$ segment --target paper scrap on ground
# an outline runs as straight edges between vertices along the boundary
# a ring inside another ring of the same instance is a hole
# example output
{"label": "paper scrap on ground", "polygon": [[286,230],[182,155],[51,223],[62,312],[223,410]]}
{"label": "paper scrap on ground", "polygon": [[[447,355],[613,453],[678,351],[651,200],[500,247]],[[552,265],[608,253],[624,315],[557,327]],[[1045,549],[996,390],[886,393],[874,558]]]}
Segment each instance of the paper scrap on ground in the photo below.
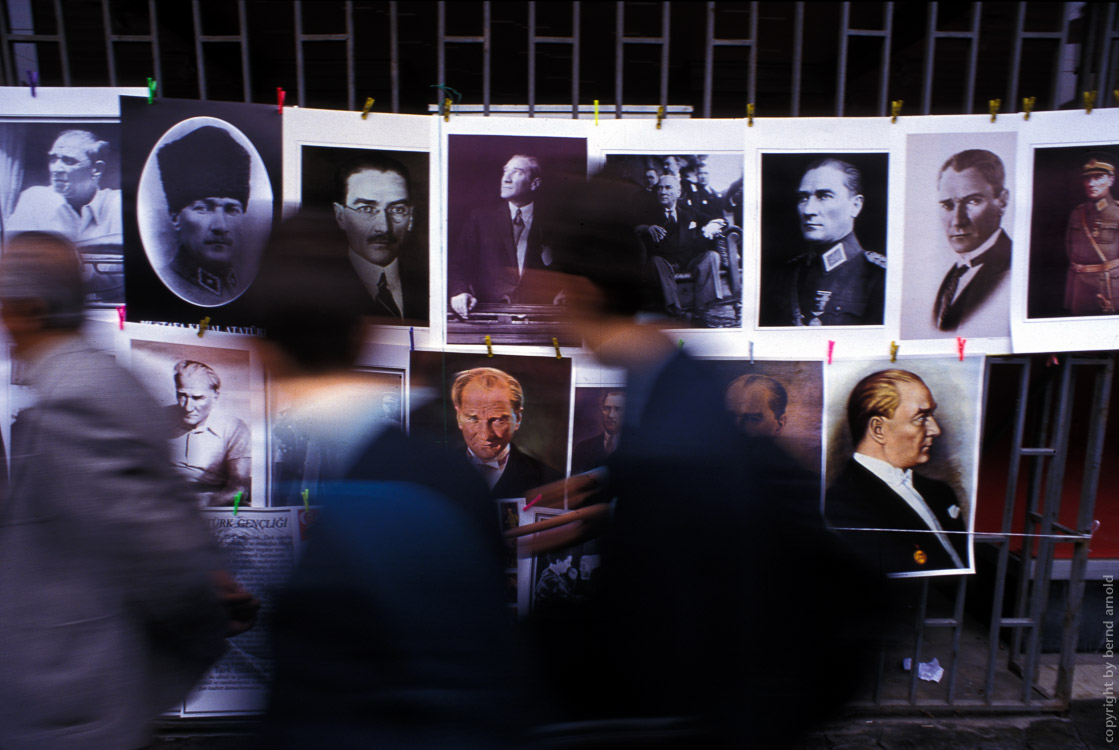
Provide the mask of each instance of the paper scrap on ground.
{"label": "paper scrap on ground", "polygon": [[[918,675],[919,679],[939,683],[943,676],[944,670],[939,664],[938,659],[934,657],[931,661],[918,663]],[[908,672],[911,668],[911,659],[906,657],[903,661],[903,670]]]}

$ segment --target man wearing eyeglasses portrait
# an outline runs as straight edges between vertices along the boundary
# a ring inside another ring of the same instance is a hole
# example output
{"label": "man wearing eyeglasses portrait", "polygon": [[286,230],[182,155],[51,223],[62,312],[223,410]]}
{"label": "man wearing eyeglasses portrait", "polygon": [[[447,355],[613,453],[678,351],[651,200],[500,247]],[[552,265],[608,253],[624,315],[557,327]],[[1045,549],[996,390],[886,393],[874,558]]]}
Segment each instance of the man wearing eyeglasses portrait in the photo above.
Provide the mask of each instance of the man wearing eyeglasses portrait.
{"label": "man wearing eyeglasses portrait", "polygon": [[[346,235],[349,246],[348,257],[356,273],[374,300],[374,315],[380,317],[427,320],[429,303],[426,293],[420,293],[421,275],[426,276],[426,268],[415,273],[409,263],[409,252],[406,245],[415,221],[414,209],[411,198],[411,183],[407,167],[396,159],[374,152],[343,167],[339,175],[339,190],[343,200],[334,204],[334,216],[339,227]],[[414,277],[417,284],[410,283]]]}

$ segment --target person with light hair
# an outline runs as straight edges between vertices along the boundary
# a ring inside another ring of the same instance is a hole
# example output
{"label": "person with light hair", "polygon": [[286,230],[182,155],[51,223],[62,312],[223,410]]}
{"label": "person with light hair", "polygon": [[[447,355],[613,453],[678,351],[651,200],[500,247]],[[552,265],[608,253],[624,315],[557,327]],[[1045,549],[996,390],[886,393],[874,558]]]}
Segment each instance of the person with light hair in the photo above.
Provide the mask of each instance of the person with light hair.
{"label": "person with light hair", "polygon": [[478,367],[458,373],[452,383],[451,396],[456,415],[456,421],[465,441],[468,459],[483,474],[494,498],[523,497],[528,490],[559,478],[559,473],[515,446],[512,441],[522,424],[524,413],[523,389],[517,379],[502,370],[488,367]]}
{"label": "person with light hair", "polygon": [[847,415],[856,452],[826,492],[825,519],[887,575],[969,567],[966,534],[968,520],[951,485],[921,475],[912,470],[929,462],[935,439],[943,433],[935,415],[937,404],[929,388],[917,374],[902,369],[887,369],[867,375],[853,388],[848,400]]}

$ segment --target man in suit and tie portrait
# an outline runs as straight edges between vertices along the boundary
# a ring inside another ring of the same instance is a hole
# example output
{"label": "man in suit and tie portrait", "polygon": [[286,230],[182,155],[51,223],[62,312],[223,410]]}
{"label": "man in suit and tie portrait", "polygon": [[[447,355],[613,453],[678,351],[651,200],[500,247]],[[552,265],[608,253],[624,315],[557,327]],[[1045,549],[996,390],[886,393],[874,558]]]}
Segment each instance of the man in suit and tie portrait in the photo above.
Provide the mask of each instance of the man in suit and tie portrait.
{"label": "man in suit and tie portrait", "polygon": [[620,389],[604,389],[601,401],[602,432],[575,444],[572,455],[572,474],[582,473],[604,464],[608,456],[616,450],[624,416],[625,404],[625,392]]}
{"label": "man in suit and tie portrait", "polygon": [[[659,294],[658,300],[664,312],[673,317],[690,320],[693,314],[700,315],[713,304],[728,296],[719,275],[720,261],[714,238],[726,223],[721,219],[708,221],[681,202],[681,184],[679,176],[669,173],[661,176],[658,181],[656,205],[648,207],[643,215],[638,217],[635,232],[645,247],[648,271],[653,285]],[[676,282],[676,274],[682,271],[693,273],[695,282],[694,305],[687,310],[680,298]]]}
{"label": "man in suit and tie portrait", "polygon": [[499,187],[500,201],[472,211],[448,260],[448,279],[451,310],[462,319],[467,319],[477,303],[550,304],[554,302],[555,292],[535,288],[530,278],[531,272],[545,269],[553,262],[546,242],[545,222],[536,201],[544,179],[538,159],[531,155],[519,154],[511,157],[503,168]]}
{"label": "man in suit and tie portrait", "polygon": [[829,525],[850,541],[868,563],[891,575],[969,568],[966,535],[967,517],[951,485],[921,475],[912,470],[929,462],[932,446],[942,431],[934,415],[938,405],[928,387],[918,375],[902,369],[887,369],[867,375],[852,389],[847,406],[848,424],[856,451],[826,492],[825,515]]}
{"label": "man in suit and tie portrait", "polygon": [[456,421],[466,444],[468,460],[482,473],[495,499],[521,497],[529,490],[560,478],[560,473],[516,447],[512,440],[524,421],[524,391],[516,378],[497,368],[479,367],[458,373],[452,383],[451,396],[456,415]]}
{"label": "man in suit and tie portrait", "polygon": [[349,161],[339,170],[338,199],[333,205],[334,218],[339,228],[345,233],[348,244],[348,258],[356,274],[373,299],[372,315],[398,321],[402,319],[427,321],[428,315],[426,248],[416,248],[409,242],[416,219],[412,196],[412,183],[408,168],[400,161],[376,151]]}
{"label": "man in suit and tie portrait", "polygon": [[1000,158],[988,150],[970,149],[954,154],[944,163],[938,174],[938,203],[948,245],[955,254],[955,262],[945,275],[937,291],[932,312],[933,325],[940,331],[969,336],[988,335],[1009,335],[1009,312],[1011,240],[1001,225],[1009,200],[1009,193],[1005,186],[1005,168]]}
{"label": "man in suit and tie portrait", "polygon": [[774,378],[761,374],[745,374],[737,378],[728,385],[725,394],[725,405],[739,430],[751,437],[777,438],[786,423],[786,412],[788,404],[788,393],[783,384]]}

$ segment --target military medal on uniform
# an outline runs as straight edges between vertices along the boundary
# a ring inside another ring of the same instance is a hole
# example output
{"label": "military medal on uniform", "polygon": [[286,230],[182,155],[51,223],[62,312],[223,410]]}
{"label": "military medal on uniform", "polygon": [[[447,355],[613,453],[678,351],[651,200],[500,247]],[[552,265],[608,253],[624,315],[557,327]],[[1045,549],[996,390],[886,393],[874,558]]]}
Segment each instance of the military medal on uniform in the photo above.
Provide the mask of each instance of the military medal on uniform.
{"label": "military medal on uniform", "polygon": [[823,326],[820,318],[826,310],[826,306],[833,292],[829,290],[817,290],[815,294],[816,298],[816,309],[810,311],[812,318],[807,325],[812,326]]}

